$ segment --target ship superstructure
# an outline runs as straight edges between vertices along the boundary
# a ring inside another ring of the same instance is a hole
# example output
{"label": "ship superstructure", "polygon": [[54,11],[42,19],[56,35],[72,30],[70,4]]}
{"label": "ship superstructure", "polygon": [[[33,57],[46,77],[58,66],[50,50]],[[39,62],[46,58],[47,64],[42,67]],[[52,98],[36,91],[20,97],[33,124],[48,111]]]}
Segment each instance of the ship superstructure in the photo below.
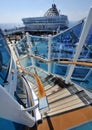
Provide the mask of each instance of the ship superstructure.
{"label": "ship superstructure", "polygon": [[36,32],[42,33],[40,32],[45,33],[56,33],[60,31],[61,30],[66,30],[64,29],[68,28],[68,20],[67,16],[62,14],[62,15],[60,14],[55,4],[52,4],[52,7],[49,9],[47,11],[44,15],[43,17],[35,17],[23,18],[22,20],[25,26],[25,30],[30,32],[33,33],[38,33]]}

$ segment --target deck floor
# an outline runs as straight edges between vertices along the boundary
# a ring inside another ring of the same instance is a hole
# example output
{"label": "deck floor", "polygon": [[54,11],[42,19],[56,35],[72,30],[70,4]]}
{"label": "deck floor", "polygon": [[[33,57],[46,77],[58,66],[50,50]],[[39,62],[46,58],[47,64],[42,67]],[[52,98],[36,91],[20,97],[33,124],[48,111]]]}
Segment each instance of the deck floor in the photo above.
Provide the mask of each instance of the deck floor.
{"label": "deck floor", "polygon": [[26,128],[26,130],[68,130],[68,129],[78,125],[81,124],[82,124],[91,120],[92,120],[92,108],[91,106],[87,106],[89,107],[82,108],[78,110],[72,111],[67,113],[52,117],[48,117],[45,119],[43,119],[42,123],[38,124],[37,127],[31,128]]}

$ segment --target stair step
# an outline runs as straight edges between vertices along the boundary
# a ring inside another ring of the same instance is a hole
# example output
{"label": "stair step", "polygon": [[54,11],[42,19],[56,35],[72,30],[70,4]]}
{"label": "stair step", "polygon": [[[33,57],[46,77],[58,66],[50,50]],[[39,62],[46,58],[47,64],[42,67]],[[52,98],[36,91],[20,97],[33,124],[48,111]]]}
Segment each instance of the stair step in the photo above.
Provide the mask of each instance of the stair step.
{"label": "stair step", "polygon": [[52,93],[54,94],[48,96],[47,98],[49,103],[53,102],[60,99],[68,96],[72,94],[65,88],[60,90],[56,93]]}
{"label": "stair step", "polygon": [[[46,90],[52,87],[49,83],[48,85],[45,86],[45,90]],[[36,93],[38,90],[37,86],[34,90]]]}
{"label": "stair step", "polygon": [[60,100],[56,102],[50,103],[49,105],[50,111],[47,111],[49,112],[45,115],[43,115],[43,117],[48,116],[49,116],[61,113],[69,111],[74,109],[78,109],[77,108],[85,106],[85,103],[81,102],[83,101],[81,100],[80,99],[77,95],[71,95],[71,96],[64,99]]}
{"label": "stair step", "polygon": [[20,99],[26,99],[26,95],[24,94],[17,94]]}
{"label": "stair step", "polygon": [[[74,106],[69,106],[65,108],[61,109],[61,107],[58,111],[56,108],[56,110],[51,112],[49,111],[46,115],[46,116],[50,116],[62,113],[76,109],[82,107],[86,105],[80,102],[77,104],[72,105]],[[43,119],[45,116],[44,114]]]}
{"label": "stair step", "polygon": [[70,104],[70,105],[77,100],[82,102],[78,97],[77,95],[72,95],[69,97],[64,98],[66,99],[62,99],[56,102],[50,103],[49,106],[53,107],[57,107],[57,106]]}
{"label": "stair step", "polygon": [[27,104],[27,99],[21,99],[24,104]]}
{"label": "stair step", "polygon": [[50,89],[45,88],[47,89],[46,94],[47,96],[56,92],[61,89],[59,85],[56,85],[52,87],[47,87]]}

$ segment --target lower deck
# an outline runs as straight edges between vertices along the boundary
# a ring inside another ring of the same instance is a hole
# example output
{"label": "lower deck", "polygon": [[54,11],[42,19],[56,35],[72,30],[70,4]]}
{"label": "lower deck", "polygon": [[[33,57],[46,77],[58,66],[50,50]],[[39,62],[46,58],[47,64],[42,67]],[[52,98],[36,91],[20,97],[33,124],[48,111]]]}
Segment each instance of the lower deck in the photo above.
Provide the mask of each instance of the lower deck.
{"label": "lower deck", "polygon": [[42,120],[43,121],[33,128],[26,128],[26,130],[67,130],[72,128],[76,126],[78,126],[92,120],[92,106],[88,106],[88,107],[83,108],[73,111],[63,114],[54,116],[55,117],[48,117]]}

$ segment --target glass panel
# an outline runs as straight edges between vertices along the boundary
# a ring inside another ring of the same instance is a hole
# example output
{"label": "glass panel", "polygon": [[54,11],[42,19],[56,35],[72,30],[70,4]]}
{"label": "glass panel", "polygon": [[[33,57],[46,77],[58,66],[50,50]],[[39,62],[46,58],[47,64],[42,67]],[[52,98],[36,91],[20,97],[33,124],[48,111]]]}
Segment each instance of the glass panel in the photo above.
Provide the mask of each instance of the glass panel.
{"label": "glass panel", "polygon": [[27,40],[25,36],[19,43],[14,46],[16,47],[18,56],[23,56],[29,53],[29,45],[27,44]]}
{"label": "glass panel", "polygon": [[4,38],[1,31],[0,32],[0,82],[2,85],[4,81],[5,82],[8,71],[10,63],[10,51]]}
{"label": "glass panel", "polygon": [[56,63],[53,63],[51,68],[53,69],[50,71],[54,74],[56,74],[64,76],[66,75],[68,67],[68,65],[64,65]]}
{"label": "glass panel", "polygon": [[85,43],[83,47],[79,58],[88,59],[88,58],[91,59],[92,57],[92,25],[91,28],[89,30],[87,37],[85,41]]}
{"label": "glass panel", "polygon": [[84,22],[83,22],[79,24],[70,29],[69,29],[66,31],[62,32],[59,34],[53,37],[51,47],[52,45],[51,54],[51,58],[54,59],[70,58],[73,58],[76,48],[77,43],[78,43],[81,32],[83,25]]}
{"label": "glass panel", "polygon": [[48,52],[47,54],[48,50],[48,39],[34,36],[31,36],[30,39],[31,43],[30,41],[32,48],[32,53],[36,56],[38,56],[42,58],[47,59],[48,57]]}
{"label": "glass panel", "polygon": [[24,58],[21,60],[20,61],[21,65],[25,68],[32,65],[31,58],[27,57],[25,58]]}

